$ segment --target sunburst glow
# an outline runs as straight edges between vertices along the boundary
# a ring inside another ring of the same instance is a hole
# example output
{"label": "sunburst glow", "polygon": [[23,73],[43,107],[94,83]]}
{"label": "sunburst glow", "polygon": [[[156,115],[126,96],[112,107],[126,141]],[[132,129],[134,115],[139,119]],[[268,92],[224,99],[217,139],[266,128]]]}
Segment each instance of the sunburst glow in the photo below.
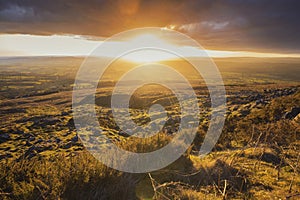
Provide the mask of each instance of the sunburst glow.
{"label": "sunburst glow", "polygon": [[131,40],[124,42],[123,46],[124,45],[146,46],[157,46],[161,48],[156,50],[152,49],[142,49],[134,51],[124,56],[123,58],[129,60],[136,62],[152,62],[166,60],[174,58],[174,55],[171,54],[163,50],[166,49],[175,48],[175,46],[170,44],[154,35],[148,34],[143,34],[145,35],[140,35],[136,37]]}
{"label": "sunburst glow", "polygon": [[[60,35],[42,36],[23,34],[2,34],[0,37],[0,56],[76,56],[87,56],[98,46],[104,41],[102,40],[94,40],[88,39],[83,36],[73,35]],[[168,49],[169,52],[173,50],[185,48],[183,57],[193,57],[199,55],[200,50],[203,54],[203,50],[196,48],[196,47],[176,45],[169,41],[164,40],[153,34],[144,34],[142,35],[138,35],[130,39],[122,41],[110,41],[109,49],[108,49],[100,56],[107,57],[112,57],[114,49],[134,44],[137,46],[149,46],[154,45],[160,47],[160,49],[154,50],[149,49],[133,51],[121,58],[136,62],[151,62],[174,59],[179,57],[162,49]],[[206,50],[206,54],[211,57],[300,57],[300,54],[286,54],[264,53],[237,51],[228,51]]]}

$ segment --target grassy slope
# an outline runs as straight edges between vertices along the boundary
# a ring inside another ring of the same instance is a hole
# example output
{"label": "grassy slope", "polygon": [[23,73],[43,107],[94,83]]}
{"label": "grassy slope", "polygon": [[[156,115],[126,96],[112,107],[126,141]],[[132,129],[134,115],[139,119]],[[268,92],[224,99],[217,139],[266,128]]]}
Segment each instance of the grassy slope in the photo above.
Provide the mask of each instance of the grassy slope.
{"label": "grassy slope", "polygon": [[[265,107],[254,109],[245,117],[238,115],[234,111],[229,114],[227,124],[215,150],[207,157],[200,159],[189,151],[176,162],[166,168],[150,174],[127,174],[107,168],[86,153],[79,141],[73,144],[71,140],[75,136],[75,132],[68,124],[71,118],[70,114],[70,92],[65,91],[70,86],[62,87],[63,92],[13,99],[4,99],[1,103],[1,134],[10,133],[11,139],[0,144],[1,156],[10,152],[13,158],[7,157],[0,161],[0,198],[7,199],[55,199],[59,198],[64,199],[132,199],[138,198],[177,199],[282,199],[300,193],[299,166],[298,162],[300,149],[299,126],[298,122],[275,117],[277,115],[281,116],[292,108],[299,105],[300,93],[274,99]],[[229,67],[233,65],[241,65],[248,66],[247,61],[236,61],[220,60],[221,70],[228,77],[227,81],[228,85],[235,85],[232,90],[240,91],[246,88],[239,80],[247,81],[249,88],[260,91],[268,87],[289,87],[287,83],[281,81],[285,76],[289,80],[297,81],[298,70],[297,61],[283,60],[279,61],[270,61],[266,63],[292,63],[290,70],[282,70],[274,65],[272,73],[268,71],[257,71],[257,68],[234,68]],[[34,150],[35,156],[30,159],[21,157],[31,147],[25,141],[31,137],[35,137],[32,144],[42,138],[41,148],[47,148],[42,151]],[[34,125],[35,116],[46,119],[54,117],[58,119],[58,125],[38,124]],[[144,151],[158,147],[163,146],[169,138],[163,138],[166,140],[148,140],[149,146]],[[71,60],[57,62],[58,73],[64,81],[65,74],[60,66],[74,62],[74,66],[81,62]],[[126,149],[142,148],[133,142],[121,141],[119,145]],[[259,72],[253,76],[234,81],[231,76],[246,74],[251,72]],[[59,145],[51,143],[58,137],[63,140]],[[260,65],[263,60],[258,60],[252,65]],[[199,136],[200,143],[195,141],[195,146],[200,145],[202,136]],[[56,80],[56,76],[51,75],[49,80]],[[63,146],[72,143],[70,148]],[[256,83],[263,80],[262,85]],[[73,76],[70,75],[70,85]],[[281,76],[283,72],[290,72]],[[14,94],[12,89],[10,94]],[[43,86],[47,88],[47,84]]]}

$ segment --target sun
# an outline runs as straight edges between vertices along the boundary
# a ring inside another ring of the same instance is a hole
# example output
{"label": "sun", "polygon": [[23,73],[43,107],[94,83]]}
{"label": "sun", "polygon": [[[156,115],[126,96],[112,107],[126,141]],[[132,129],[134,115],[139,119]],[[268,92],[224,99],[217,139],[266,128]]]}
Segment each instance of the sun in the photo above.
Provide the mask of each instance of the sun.
{"label": "sun", "polygon": [[133,51],[128,54],[126,54],[123,58],[130,61],[142,63],[157,62],[174,58],[173,54],[167,51],[168,50],[174,48],[174,45],[173,45],[162,39],[152,34],[144,34],[135,37],[130,40],[126,41],[124,45],[128,45],[144,47],[155,47],[155,49],[148,48],[142,49],[144,48],[140,48],[137,50]]}

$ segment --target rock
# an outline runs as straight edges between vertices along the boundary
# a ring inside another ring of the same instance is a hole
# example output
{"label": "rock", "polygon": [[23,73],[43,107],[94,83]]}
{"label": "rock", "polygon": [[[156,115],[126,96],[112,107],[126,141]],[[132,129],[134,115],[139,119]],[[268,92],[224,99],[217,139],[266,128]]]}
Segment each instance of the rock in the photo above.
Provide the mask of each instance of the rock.
{"label": "rock", "polygon": [[33,141],[37,138],[34,137],[29,137],[28,141]]}
{"label": "rock", "polygon": [[76,136],[78,135],[75,136],[70,140],[74,143],[78,142],[78,136]]}
{"label": "rock", "polygon": [[244,151],[243,156],[244,156],[251,159],[256,159],[261,160],[268,163],[273,163],[271,164],[277,165],[281,163],[284,164],[285,162],[285,161],[281,159],[278,152],[274,149],[267,147],[259,147],[255,148],[249,148]]}
{"label": "rock", "polygon": [[72,142],[69,142],[61,147],[64,149],[68,149],[72,147]]}
{"label": "rock", "polygon": [[32,146],[32,144],[28,141],[26,141],[25,146]]}
{"label": "rock", "polygon": [[19,158],[18,160],[22,160],[20,159],[24,158],[30,159],[38,154],[36,152],[36,147],[35,146],[31,146],[24,154],[24,155]]}
{"label": "rock", "polygon": [[175,120],[172,118],[174,117],[170,117],[168,118],[166,123],[174,126],[175,124]]}
{"label": "rock", "polygon": [[240,106],[236,105],[232,107],[232,111],[237,111],[239,107]]}
{"label": "rock", "polygon": [[51,150],[53,150],[53,144],[51,143],[45,143],[43,144],[39,144],[35,146],[35,148],[36,152],[40,153],[44,151]]}
{"label": "rock", "polygon": [[0,160],[8,158],[12,158],[13,157],[11,153],[7,153],[3,155],[0,155]]}
{"label": "rock", "polygon": [[54,125],[60,122],[60,120],[54,117],[49,117],[43,120],[43,124],[50,125]]}
{"label": "rock", "polygon": [[126,134],[131,135],[133,132],[133,130],[131,129],[127,129],[125,130]]}
{"label": "rock", "polygon": [[7,133],[1,133],[0,136],[0,143],[7,142],[5,141],[10,140],[10,135]]}
{"label": "rock", "polygon": [[43,139],[38,139],[35,143],[36,144],[44,142],[43,141]]}
{"label": "rock", "polygon": [[240,113],[242,117],[243,117],[247,116],[250,112],[250,110],[241,110]]}
{"label": "rock", "polygon": [[56,143],[60,143],[62,140],[60,138],[56,138],[55,141]]}
{"label": "rock", "polygon": [[16,130],[15,133],[18,134],[24,134],[24,131],[22,130]]}
{"label": "rock", "polygon": [[300,107],[293,107],[291,110],[291,111],[285,113],[283,117],[285,119],[290,119],[290,120],[295,118],[300,112]]}
{"label": "rock", "polygon": [[283,162],[280,157],[272,153],[271,153],[265,152],[267,153],[263,153],[261,157],[261,160],[265,162],[271,163],[275,165],[277,165],[281,163],[282,162]]}
{"label": "rock", "polygon": [[67,123],[67,127],[72,130],[75,129],[75,126],[73,118],[71,118]]}
{"label": "rock", "polygon": [[298,124],[300,125],[300,114],[299,114],[293,119],[293,123]]}
{"label": "rock", "polygon": [[68,112],[64,111],[60,114],[63,116],[68,116],[70,114]]}
{"label": "rock", "polygon": [[263,99],[259,99],[255,101],[255,103],[256,105],[261,104],[265,104],[265,100]]}
{"label": "rock", "polygon": [[10,151],[11,147],[3,147],[1,148],[0,149],[1,150],[3,150],[5,152]]}
{"label": "rock", "polygon": [[119,135],[124,136],[128,136],[126,132],[122,130],[121,129],[118,133]]}
{"label": "rock", "polygon": [[246,104],[245,106],[244,104],[244,109],[249,110],[251,108],[251,104]]}

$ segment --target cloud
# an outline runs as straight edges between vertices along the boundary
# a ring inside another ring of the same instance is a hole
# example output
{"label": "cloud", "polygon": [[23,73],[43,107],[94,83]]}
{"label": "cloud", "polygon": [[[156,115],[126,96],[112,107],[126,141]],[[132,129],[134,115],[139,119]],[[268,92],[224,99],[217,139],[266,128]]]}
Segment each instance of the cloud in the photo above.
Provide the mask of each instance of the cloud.
{"label": "cloud", "polygon": [[32,7],[21,7],[17,5],[10,5],[10,6],[0,11],[0,17],[9,21],[22,21],[28,19],[33,19],[34,17],[34,11]]}
{"label": "cloud", "polygon": [[88,35],[92,37],[108,37],[119,32],[133,28],[149,26],[172,27],[176,30],[186,33],[197,40],[206,48],[211,48],[229,50],[266,51],[267,52],[300,52],[300,39],[299,35],[300,27],[300,1],[294,0],[288,0],[284,1],[278,0],[229,0],[225,1],[219,0],[204,0],[200,1],[184,0],[133,0],[129,1],[121,0],[85,0],[87,1],[75,0],[71,1],[67,0],[9,0],[0,0],[0,32],[5,33],[55,34],[67,34]]}
{"label": "cloud", "polygon": [[230,23],[231,22],[225,21],[221,22],[211,21],[205,21],[198,23],[185,24],[178,26],[180,27],[173,26],[174,28],[172,29],[176,29],[183,32],[196,33],[197,33],[203,30],[210,31],[221,31],[225,29]]}

